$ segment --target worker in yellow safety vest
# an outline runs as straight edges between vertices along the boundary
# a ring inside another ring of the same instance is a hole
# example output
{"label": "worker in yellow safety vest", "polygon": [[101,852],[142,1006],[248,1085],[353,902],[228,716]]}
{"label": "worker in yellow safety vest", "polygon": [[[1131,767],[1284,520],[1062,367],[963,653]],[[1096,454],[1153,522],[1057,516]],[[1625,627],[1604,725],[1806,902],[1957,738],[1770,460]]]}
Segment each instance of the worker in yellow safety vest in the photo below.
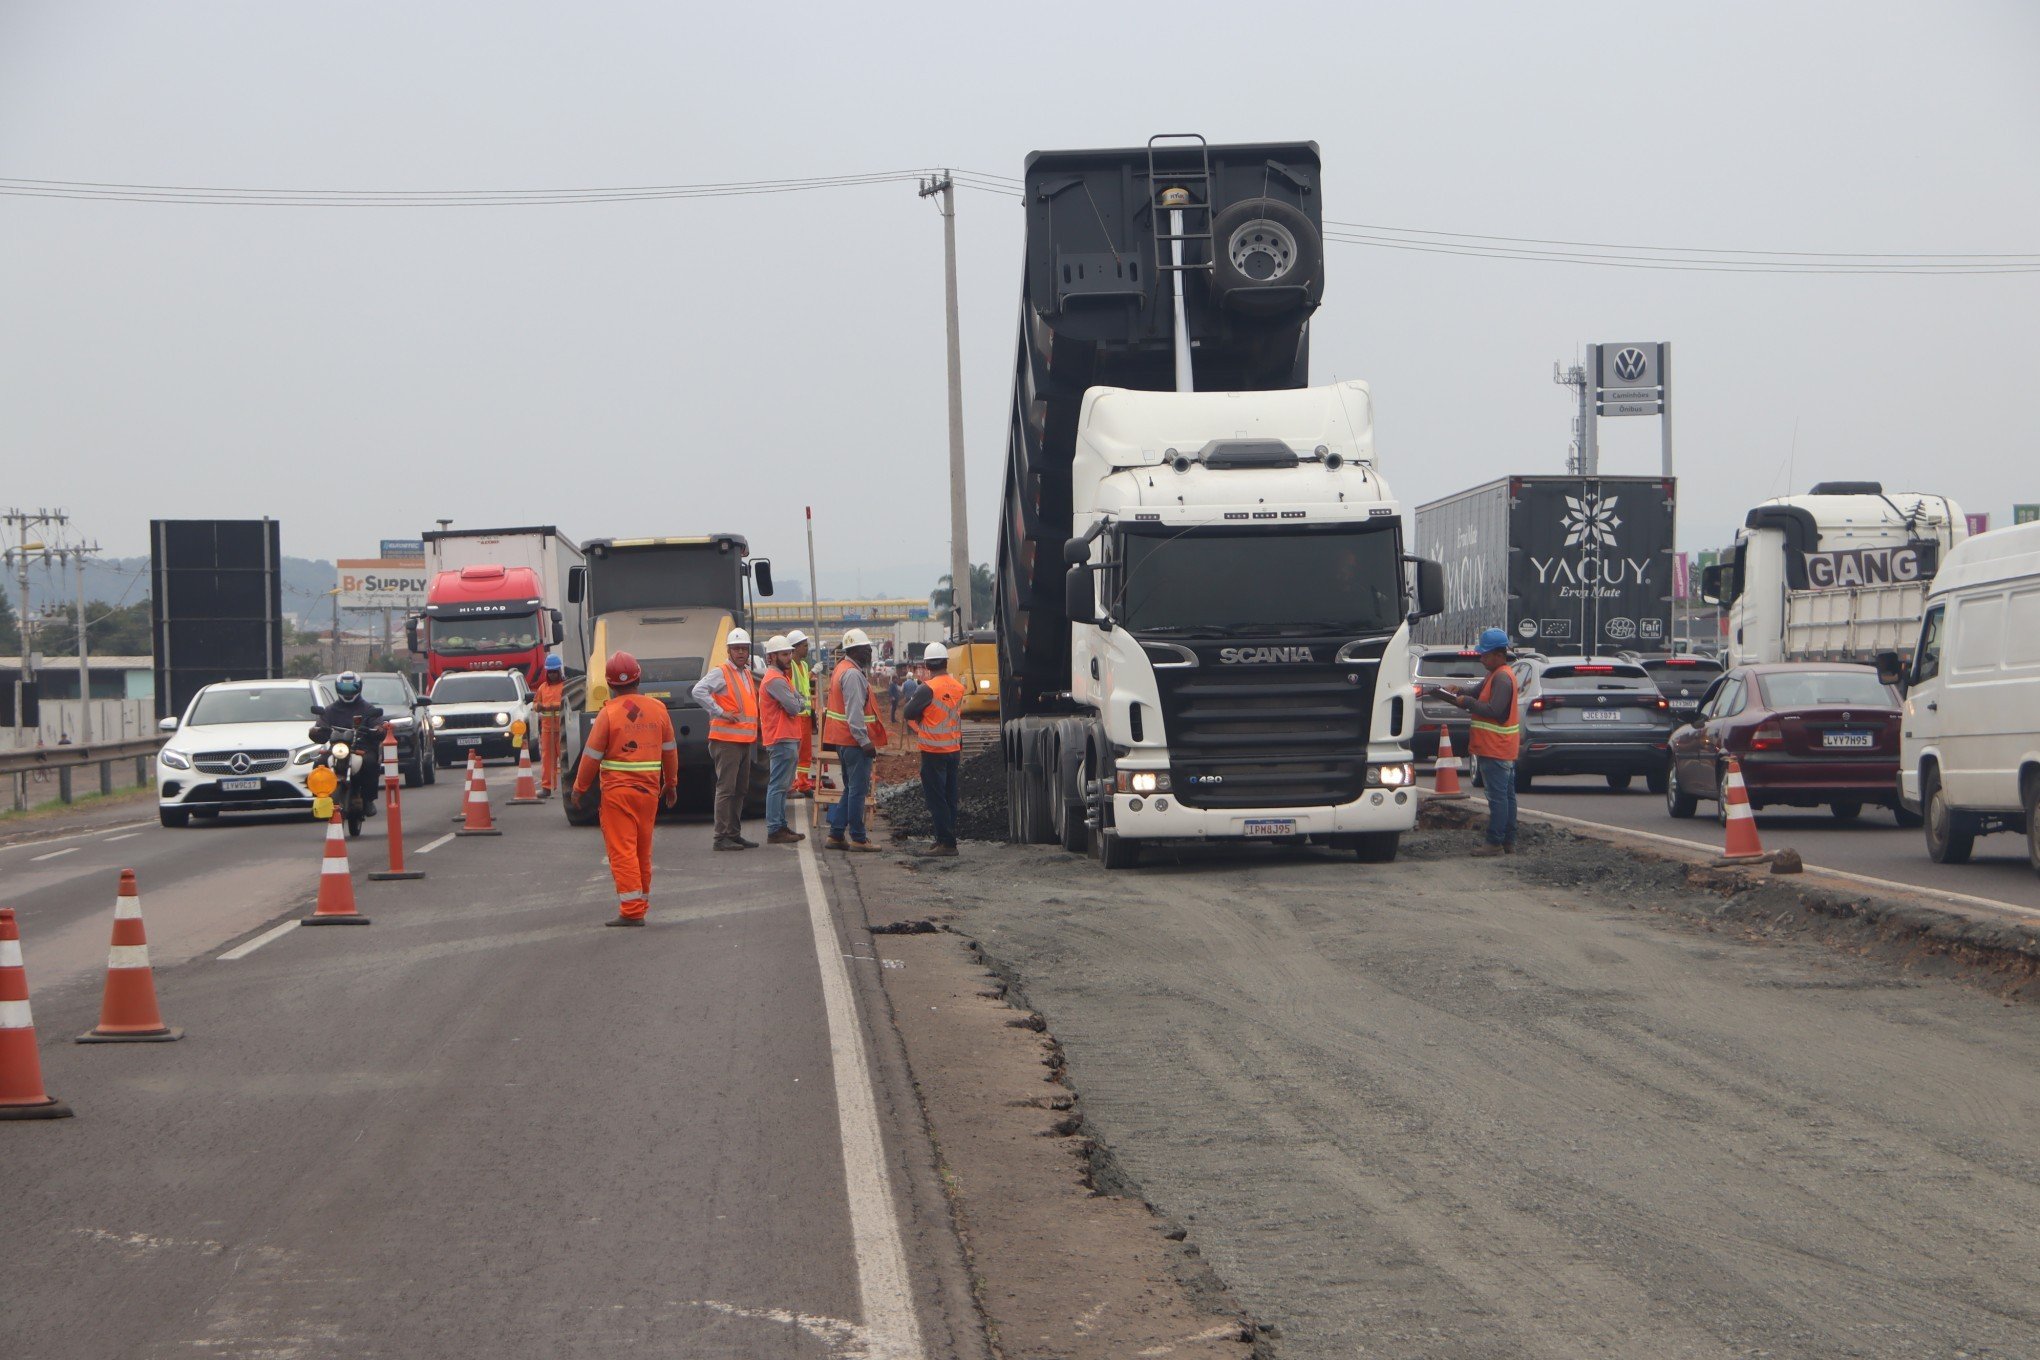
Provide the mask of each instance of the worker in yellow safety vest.
{"label": "worker in yellow safety vest", "polygon": [[902,716],[916,737],[921,755],[921,786],[932,824],[932,847],[924,853],[933,856],[956,856],[960,790],[961,713],[964,696],[963,683],[947,673],[948,653],[945,644],[930,642],[921,660],[929,674],[906,701]]}
{"label": "worker in yellow safety vest", "polygon": [[808,659],[811,646],[808,635],[796,628],[786,635],[792,651],[788,670],[790,682],[808,710],[799,719],[798,751],[794,779],[790,789],[793,794],[813,793],[813,740],[815,725],[813,707],[815,695],[812,667]]}

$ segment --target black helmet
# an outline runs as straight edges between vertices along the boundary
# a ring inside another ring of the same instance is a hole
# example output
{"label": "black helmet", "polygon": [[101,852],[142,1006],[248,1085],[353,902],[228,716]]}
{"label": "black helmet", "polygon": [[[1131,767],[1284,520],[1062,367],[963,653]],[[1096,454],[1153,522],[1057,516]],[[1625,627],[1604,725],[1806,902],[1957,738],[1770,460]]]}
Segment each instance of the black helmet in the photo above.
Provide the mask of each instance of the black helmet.
{"label": "black helmet", "polygon": [[348,671],[340,674],[337,678],[335,686],[338,696],[344,700],[353,700],[362,694],[362,682],[358,674]]}

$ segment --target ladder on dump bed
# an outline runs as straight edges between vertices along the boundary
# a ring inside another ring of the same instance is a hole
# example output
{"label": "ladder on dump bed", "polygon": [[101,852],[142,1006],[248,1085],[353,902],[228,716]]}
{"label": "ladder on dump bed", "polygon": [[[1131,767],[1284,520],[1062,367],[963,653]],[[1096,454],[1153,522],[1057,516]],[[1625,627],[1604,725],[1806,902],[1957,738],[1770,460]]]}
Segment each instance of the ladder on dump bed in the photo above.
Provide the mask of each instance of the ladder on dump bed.
{"label": "ladder on dump bed", "polygon": [[[1169,273],[1211,269],[1212,215],[1211,174],[1207,140],[1199,134],[1159,134],[1148,139],[1148,186],[1157,278]],[[1167,160],[1183,164],[1157,167],[1157,151]],[[1205,242],[1201,261],[1191,244]]]}

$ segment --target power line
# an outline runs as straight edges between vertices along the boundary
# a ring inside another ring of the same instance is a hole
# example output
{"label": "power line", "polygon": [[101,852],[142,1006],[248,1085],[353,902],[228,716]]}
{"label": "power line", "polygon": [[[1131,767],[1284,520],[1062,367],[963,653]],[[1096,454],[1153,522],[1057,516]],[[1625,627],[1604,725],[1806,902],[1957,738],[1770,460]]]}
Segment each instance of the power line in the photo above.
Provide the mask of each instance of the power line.
{"label": "power line", "polygon": [[1905,252],[1834,252],[1791,250],[1758,250],[1738,248],[1676,247],[1511,236],[1398,227],[1326,219],[1325,226],[1415,238],[1436,237],[1547,247],[1551,246],[1682,255],[1733,255],[1848,260],[2009,260],[2040,263],[2040,252],[1989,254],[1960,254]]}
{"label": "power line", "polygon": [[1794,263],[1786,260],[1729,262],[1692,259],[1635,257],[1575,252],[1539,252],[1500,247],[1458,246],[1440,242],[1424,243],[1352,233],[1326,232],[1325,240],[1374,248],[1464,257],[1659,271],[1686,272],[1794,274],[1814,276],[1864,275],[1932,277],[1955,275],[2040,273],[2040,259],[2020,263],[1936,264],[1903,265]]}

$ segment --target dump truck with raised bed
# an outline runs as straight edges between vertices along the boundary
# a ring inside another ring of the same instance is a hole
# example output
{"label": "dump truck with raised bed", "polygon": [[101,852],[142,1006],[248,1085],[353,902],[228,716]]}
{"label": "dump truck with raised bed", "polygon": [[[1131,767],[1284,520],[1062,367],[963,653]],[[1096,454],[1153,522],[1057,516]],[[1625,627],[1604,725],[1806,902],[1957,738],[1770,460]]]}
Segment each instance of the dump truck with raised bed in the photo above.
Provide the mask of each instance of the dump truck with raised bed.
{"label": "dump truck with raised bed", "polygon": [[1308,387],[1308,325],[1324,290],[1318,150],[1313,143],[1208,145],[1199,137],[1163,137],[1128,150],[1035,152],[1025,163],[1025,264],[996,577],[1001,716],[1011,839],[1091,849],[1108,869],[1134,864],[1146,843],[1262,839],[1339,845],[1372,862],[1392,858],[1417,809],[1408,742],[1415,725],[1408,622],[1442,605],[1440,569],[1405,555],[1406,518],[1376,466],[1370,388],[1358,380]]}

